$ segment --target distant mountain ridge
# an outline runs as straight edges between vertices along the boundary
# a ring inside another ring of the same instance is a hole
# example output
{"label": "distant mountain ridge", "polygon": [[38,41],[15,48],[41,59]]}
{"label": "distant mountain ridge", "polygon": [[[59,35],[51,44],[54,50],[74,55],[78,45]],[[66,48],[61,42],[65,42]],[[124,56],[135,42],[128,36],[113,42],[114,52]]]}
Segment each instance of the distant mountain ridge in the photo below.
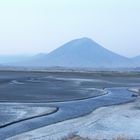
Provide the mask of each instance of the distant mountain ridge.
{"label": "distant mountain ridge", "polygon": [[140,61],[140,55],[137,56],[132,58],[133,60],[137,60]]}
{"label": "distant mountain ridge", "polygon": [[46,53],[38,53],[40,54],[33,55],[29,57],[25,57],[24,59],[19,57],[20,58],[15,61],[9,63],[5,63],[11,66],[26,66],[33,65],[33,62],[37,63],[36,62],[37,60],[41,58],[43,59],[43,57],[44,57],[48,54]]}
{"label": "distant mountain ridge", "polygon": [[25,55],[0,55],[0,64],[8,64],[20,61],[28,60],[31,56]]}
{"label": "distant mountain ridge", "polygon": [[92,40],[88,38],[79,38],[81,39],[76,39],[69,42],[56,49],[48,54],[39,55],[39,57],[34,57],[28,61],[25,61],[16,65],[19,66],[38,67],[57,67],[76,68],[123,68],[136,67],[136,65],[134,61],[133,60],[123,56],[117,54],[111,51],[106,49],[97,43]]}

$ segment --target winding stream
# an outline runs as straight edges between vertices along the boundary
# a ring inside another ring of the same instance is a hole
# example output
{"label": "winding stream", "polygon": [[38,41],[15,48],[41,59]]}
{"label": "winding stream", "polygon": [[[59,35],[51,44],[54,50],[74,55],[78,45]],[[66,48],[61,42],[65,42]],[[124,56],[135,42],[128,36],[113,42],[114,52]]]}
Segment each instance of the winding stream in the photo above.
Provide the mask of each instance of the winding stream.
{"label": "winding stream", "polygon": [[[137,98],[132,96],[134,94],[126,89],[128,88],[108,88],[108,94],[101,96],[87,99],[81,100],[64,102],[50,103],[46,103],[46,106],[49,106],[58,107],[59,109],[56,113],[46,116],[39,117],[15,123],[6,127],[0,129],[0,140],[4,140],[5,139],[16,135],[19,134],[36,129],[44,126],[49,125],[66,120],[71,119],[78,117],[80,117],[90,113],[94,110],[100,107],[109,106],[114,105],[121,104],[134,101]],[[44,103],[41,104],[44,105]]]}

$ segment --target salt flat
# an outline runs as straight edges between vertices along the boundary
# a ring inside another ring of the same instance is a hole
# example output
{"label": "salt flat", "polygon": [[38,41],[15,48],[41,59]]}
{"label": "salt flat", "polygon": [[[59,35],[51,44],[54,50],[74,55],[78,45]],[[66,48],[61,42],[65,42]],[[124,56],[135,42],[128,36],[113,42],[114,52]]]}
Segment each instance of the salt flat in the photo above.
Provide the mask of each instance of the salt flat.
{"label": "salt flat", "polygon": [[99,140],[106,139],[110,139],[122,137],[128,139],[139,139],[140,137],[140,108],[140,96],[135,102],[122,105],[113,106],[100,108],[95,111],[94,111],[89,115],[82,117],[66,121],[37,129],[8,139],[9,140],[32,140],[30,139],[39,140],[62,140],[62,138],[66,137],[73,134],[78,135],[84,138],[99,139]]}
{"label": "salt flat", "polygon": [[10,103],[6,104],[8,103],[2,103],[4,104],[0,104],[0,128],[5,127],[8,125],[12,124],[13,123],[17,123],[21,121],[23,121],[27,119],[31,119],[35,117],[43,116],[44,115],[48,115],[58,110],[56,109],[58,108],[53,107],[49,107],[45,106],[44,107],[37,105],[32,106],[24,104],[16,103],[14,104]]}

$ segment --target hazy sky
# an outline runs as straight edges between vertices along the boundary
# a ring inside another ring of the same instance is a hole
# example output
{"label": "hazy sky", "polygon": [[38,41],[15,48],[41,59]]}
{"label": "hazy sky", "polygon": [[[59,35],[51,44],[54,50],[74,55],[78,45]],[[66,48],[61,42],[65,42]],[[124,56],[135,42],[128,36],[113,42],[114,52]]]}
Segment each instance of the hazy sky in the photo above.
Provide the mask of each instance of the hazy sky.
{"label": "hazy sky", "polygon": [[0,0],[0,54],[24,54],[45,52],[49,52],[66,42],[73,39],[83,37],[87,37],[91,38],[105,47],[120,54],[127,56],[131,56],[140,55],[140,0]]}

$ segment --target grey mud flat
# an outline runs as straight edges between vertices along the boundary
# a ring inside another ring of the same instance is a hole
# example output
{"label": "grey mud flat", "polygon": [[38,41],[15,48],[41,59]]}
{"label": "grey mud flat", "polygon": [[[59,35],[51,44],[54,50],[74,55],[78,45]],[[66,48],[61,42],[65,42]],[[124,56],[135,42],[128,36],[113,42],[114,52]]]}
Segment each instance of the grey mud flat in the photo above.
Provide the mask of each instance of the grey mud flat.
{"label": "grey mud flat", "polygon": [[[49,125],[66,120],[71,119],[85,115],[100,107],[130,102],[135,100],[136,97],[132,97],[133,93],[129,91],[125,87],[133,87],[140,86],[140,73],[111,73],[113,72],[106,73],[100,72],[102,73],[74,73],[60,72],[56,73],[26,72],[6,72],[2,71],[4,72],[0,72],[0,100],[2,105],[4,102],[15,103],[20,103],[25,104],[29,106],[34,106],[34,104],[41,107],[42,106],[57,107],[60,109],[53,114],[23,121],[16,123],[0,129],[0,140],[3,140],[10,137],[38,128]],[[107,88],[109,94],[104,95],[96,89],[102,89]]]}
{"label": "grey mud flat", "polygon": [[95,90],[92,88],[98,88],[98,89],[114,87],[131,87],[138,86],[140,82],[140,73],[123,73],[107,72],[109,73],[104,72],[86,73],[64,72],[29,72],[7,71],[0,71],[0,102],[10,102],[29,103],[33,102],[44,103],[60,101],[68,101],[73,100],[84,99],[98,96],[98,95],[103,93],[98,91],[100,90]]}

